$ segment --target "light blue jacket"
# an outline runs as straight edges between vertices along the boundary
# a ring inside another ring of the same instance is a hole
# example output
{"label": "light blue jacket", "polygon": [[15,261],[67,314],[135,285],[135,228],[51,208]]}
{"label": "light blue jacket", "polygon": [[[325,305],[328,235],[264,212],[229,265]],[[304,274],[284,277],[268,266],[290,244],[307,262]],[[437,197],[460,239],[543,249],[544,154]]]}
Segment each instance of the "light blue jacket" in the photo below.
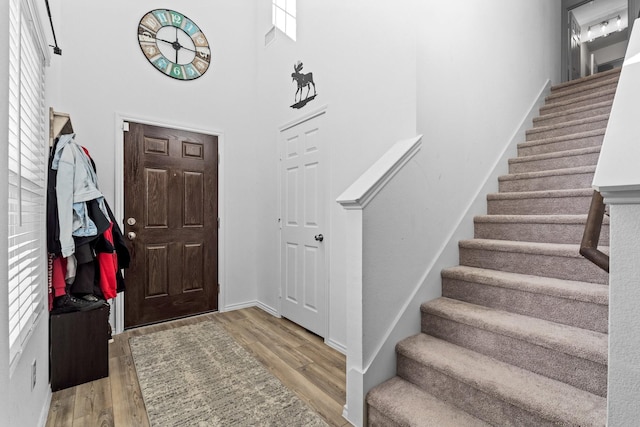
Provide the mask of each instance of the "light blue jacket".
{"label": "light blue jacket", "polygon": [[75,246],[73,236],[87,236],[96,235],[97,231],[95,225],[86,212],[85,202],[98,199],[104,213],[103,194],[98,190],[97,177],[88,157],[80,145],[75,142],[75,134],[69,134],[60,136],[52,163],[52,169],[57,170],[56,191],[60,233],[60,240],[62,256],[66,258],[75,252]]}

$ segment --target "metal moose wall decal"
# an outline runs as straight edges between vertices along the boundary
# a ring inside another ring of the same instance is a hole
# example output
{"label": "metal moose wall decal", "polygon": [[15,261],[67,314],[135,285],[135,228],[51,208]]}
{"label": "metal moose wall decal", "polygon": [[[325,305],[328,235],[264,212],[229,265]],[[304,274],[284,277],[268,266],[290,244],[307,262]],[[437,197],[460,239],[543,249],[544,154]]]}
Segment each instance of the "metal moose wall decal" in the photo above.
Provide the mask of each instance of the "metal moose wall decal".
{"label": "metal moose wall decal", "polygon": [[[307,103],[315,98],[317,94],[315,84],[313,80],[313,73],[301,73],[303,66],[303,62],[299,61],[294,66],[294,71],[291,75],[293,81],[297,82],[297,89],[294,98],[294,104],[290,107],[298,109],[304,107]],[[302,98],[303,90],[306,86],[307,92],[305,98]],[[313,86],[314,92],[313,96],[309,96],[311,86]],[[298,101],[298,92],[300,94],[300,98]]]}

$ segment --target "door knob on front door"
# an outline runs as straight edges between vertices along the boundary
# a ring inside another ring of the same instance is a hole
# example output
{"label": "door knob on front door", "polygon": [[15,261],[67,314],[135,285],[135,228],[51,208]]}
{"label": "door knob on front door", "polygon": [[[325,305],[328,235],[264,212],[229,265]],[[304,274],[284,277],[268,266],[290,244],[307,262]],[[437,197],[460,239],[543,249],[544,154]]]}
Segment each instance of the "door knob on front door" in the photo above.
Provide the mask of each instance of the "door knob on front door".
{"label": "door knob on front door", "polygon": [[127,219],[127,224],[130,226],[134,226],[136,223],[136,219],[132,217],[131,217]]}
{"label": "door knob on front door", "polygon": [[317,234],[319,235],[314,236],[314,239],[319,242],[322,242],[324,238],[325,237],[321,234]]}
{"label": "door knob on front door", "polygon": [[137,236],[135,232],[128,232],[127,236],[129,239],[130,240],[134,240]]}

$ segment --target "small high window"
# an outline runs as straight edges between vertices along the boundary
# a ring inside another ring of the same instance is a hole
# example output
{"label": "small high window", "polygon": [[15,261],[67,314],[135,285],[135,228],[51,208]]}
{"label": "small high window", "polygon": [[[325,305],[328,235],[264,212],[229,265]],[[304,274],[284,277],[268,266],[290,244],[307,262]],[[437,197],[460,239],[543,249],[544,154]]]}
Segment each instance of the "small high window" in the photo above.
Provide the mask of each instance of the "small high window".
{"label": "small high window", "polygon": [[296,39],[296,0],[273,0],[272,13],[272,24],[283,32],[288,36],[295,41]]}

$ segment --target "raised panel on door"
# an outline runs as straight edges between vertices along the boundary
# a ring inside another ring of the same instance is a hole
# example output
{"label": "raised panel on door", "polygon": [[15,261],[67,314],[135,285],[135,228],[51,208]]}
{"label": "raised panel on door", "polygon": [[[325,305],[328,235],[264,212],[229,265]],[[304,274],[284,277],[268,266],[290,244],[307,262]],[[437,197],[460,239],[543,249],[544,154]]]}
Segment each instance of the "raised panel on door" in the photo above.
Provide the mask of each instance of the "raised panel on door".
{"label": "raised panel on door", "polygon": [[297,285],[298,279],[298,259],[299,245],[287,242],[285,249],[285,299],[289,302],[296,304],[298,303],[298,289]]}
{"label": "raised panel on door", "polygon": [[145,227],[164,228],[168,227],[169,184],[168,170],[145,168],[145,212],[144,217],[145,223]]}
{"label": "raised panel on door", "polygon": [[204,174],[201,172],[196,172],[184,171],[184,187],[183,192],[184,196],[183,207],[184,205],[183,224],[186,227],[202,227],[204,224]]}

